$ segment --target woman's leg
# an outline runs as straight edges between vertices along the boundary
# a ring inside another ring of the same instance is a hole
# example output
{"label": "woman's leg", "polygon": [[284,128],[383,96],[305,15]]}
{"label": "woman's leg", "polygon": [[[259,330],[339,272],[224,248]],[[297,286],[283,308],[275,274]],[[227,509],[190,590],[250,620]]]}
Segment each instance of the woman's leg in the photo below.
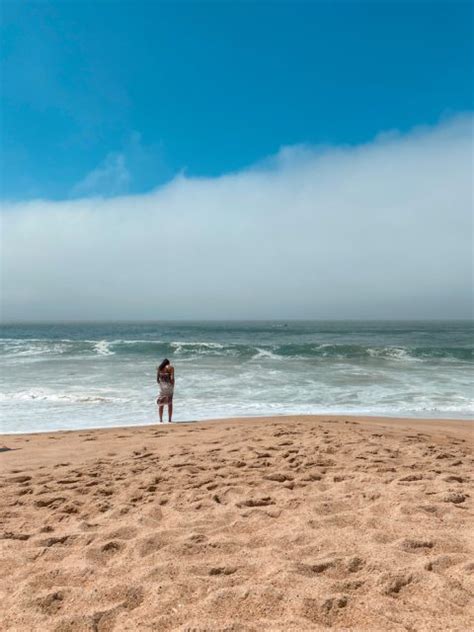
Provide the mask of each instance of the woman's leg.
{"label": "woman's leg", "polygon": [[168,403],[168,418],[170,424],[172,421],[173,405],[173,401],[171,398]]}
{"label": "woman's leg", "polygon": [[163,421],[163,419],[164,405],[161,399],[158,399],[157,403],[158,403],[159,412],[159,416],[160,422],[161,424]]}

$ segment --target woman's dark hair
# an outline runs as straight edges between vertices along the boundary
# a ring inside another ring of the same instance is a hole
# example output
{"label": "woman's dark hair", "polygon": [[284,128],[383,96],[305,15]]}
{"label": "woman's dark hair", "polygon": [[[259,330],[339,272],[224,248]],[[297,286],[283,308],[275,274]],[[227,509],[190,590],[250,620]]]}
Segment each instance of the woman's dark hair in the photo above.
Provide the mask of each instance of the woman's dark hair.
{"label": "woman's dark hair", "polygon": [[158,368],[158,372],[161,372],[164,368],[170,364],[170,362],[166,357],[161,363]]}

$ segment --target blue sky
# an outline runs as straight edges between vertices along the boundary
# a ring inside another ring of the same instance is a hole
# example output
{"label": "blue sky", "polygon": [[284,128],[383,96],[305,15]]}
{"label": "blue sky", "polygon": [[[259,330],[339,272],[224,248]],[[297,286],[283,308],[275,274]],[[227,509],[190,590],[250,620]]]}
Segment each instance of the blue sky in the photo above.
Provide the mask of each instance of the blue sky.
{"label": "blue sky", "polygon": [[472,110],[472,3],[451,2],[210,2],[6,2],[2,8],[2,199],[7,200],[49,199],[57,200],[96,195],[136,194],[146,192],[172,179],[177,174],[212,177],[240,170],[278,152],[281,147],[303,144],[333,146],[365,144],[382,132],[396,129],[403,133],[419,125],[433,125],[454,114]]}

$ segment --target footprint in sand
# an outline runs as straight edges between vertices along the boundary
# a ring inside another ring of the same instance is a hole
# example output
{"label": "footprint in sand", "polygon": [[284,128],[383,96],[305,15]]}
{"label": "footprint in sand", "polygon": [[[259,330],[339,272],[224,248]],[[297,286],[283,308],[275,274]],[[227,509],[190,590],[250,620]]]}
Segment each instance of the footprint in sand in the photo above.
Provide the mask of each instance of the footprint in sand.
{"label": "footprint in sand", "polygon": [[86,557],[90,560],[95,562],[99,564],[104,564],[112,558],[123,551],[126,547],[125,543],[115,540],[111,540],[103,545],[89,549],[86,553]]}
{"label": "footprint in sand", "polygon": [[324,560],[317,561],[313,563],[298,563],[296,566],[296,572],[301,575],[309,577],[313,577],[324,573],[329,569],[336,567],[337,559],[328,559]]}
{"label": "footprint in sand", "polygon": [[427,561],[424,567],[427,571],[439,572],[443,571],[449,568],[462,562],[462,558],[448,555],[443,555],[436,558]]}
{"label": "footprint in sand", "polygon": [[55,509],[62,505],[62,504],[68,500],[66,497],[49,497],[51,498],[41,499],[34,501],[34,506],[38,508],[44,508],[46,507],[51,509]]}
{"label": "footprint in sand", "polygon": [[237,507],[258,507],[270,505],[275,504],[271,497],[263,497],[259,498],[253,498],[244,500],[237,503],[236,504]]}
{"label": "footprint in sand", "polygon": [[452,503],[458,505],[456,504],[464,503],[466,499],[466,495],[460,492],[456,492],[450,491],[452,492],[448,492],[441,495],[441,500],[446,503]]}
{"label": "footprint in sand", "polygon": [[165,542],[163,541],[163,537],[159,535],[153,535],[146,538],[139,540],[136,546],[136,549],[140,557],[145,557],[160,550],[165,546]]}
{"label": "footprint in sand", "polygon": [[24,541],[28,540],[31,536],[30,534],[18,533],[7,531],[0,536],[0,539],[8,539],[15,540]]}
{"label": "footprint in sand", "polygon": [[358,572],[365,566],[366,562],[361,558],[357,556],[353,556],[355,557],[350,558],[347,563],[347,568],[350,573],[356,573]]}
{"label": "footprint in sand", "polygon": [[232,575],[238,571],[237,567],[231,566],[220,566],[218,567],[214,567],[209,570],[209,576],[227,576]]}
{"label": "footprint in sand", "polygon": [[450,475],[443,478],[444,481],[450,483],[454,482],[461,483],[465,482],[465,480],[463,477],[455,475]]}
{"label": "footprint in sand", "polygon": [[32,477],[30,476],[24,475],[20,475],[22,476],[17,476],[11,477],[10,479],[6,479],[10,482],[15,483],[24,483],[30,481],[31,481]]}
{"label": "footprint in sand", "polygon": [[44,614],[49,615],[54,615],[58,613],[62,608],[64,604],[65,592],[63,591],[57,591],[48,594],[35,600],[35,604],[38,609]]}
{"label": "footprint in sand", "polygon": [[378,582],[382,593],[391,596],[397,596],[400,592],[403,589],[413,582],[413,575],[410,573],[398,572],[400,573],[386,573],[382,575]]}
{"label": "footprint in sand", "polygon": [[263,478],[267,480],[283,483],[286,481],[292,481],[293,477],[289,475],[276,472],[278,473],[272,473],[264,476]]}
{"label": "footprint in sand", "polygon": [[420,474],[411,474],[400,478],[398,482],[412,482],[419,481],[423,479],[423,476]]}
{"label": "footprint in sand", "polygon": [[78,535],[66,535],[58,537],[52,537],[38,541],[38,546],[40,546],[48,548],[57,545],[72,545],[73,543],[78,541],[79,537]]}
{"label": "footprint in sand", "polygon": [[131,526],[125,526],[114,530],[107,535],[112,541],[117,540],[129,540],[135,538],[138,532],[138,528]]}
{"label": "footprint in sand", "polygon": [[313,598],[304,598],[301,611],[302,616],[315,624],[321,625],[325,627],[332,627],[337,619],[340,612],[342,610],[347,606],[349,600],[346,595],[341,595],[339,596],[333,596],[321,601]]}
{"label": "footprint in sand", "polygon": [[144,599],[144,590],[141,585],[135,586],[131,586],[123,584],[118,584],[107,589],[100,595],[101,599],[105,601],[120,602],[115,608],[123,609],[129,611],[134,609],[141,605]]}
{"label": "footprint in sand", "polygon": [[357,590],[362,587],[366,582],[362,580],[346,580],[348,581],[336,582],[333,585],[333,590],[336,592],[352,592]]}
{"label": "footprint in sand", "polygon": [[402,540],[399,544],[400,548],[407,552],[412,553],[425,552],[431,549],[435,546],[434,542],[432,540],[416,539],[409,539],[407,538]]}

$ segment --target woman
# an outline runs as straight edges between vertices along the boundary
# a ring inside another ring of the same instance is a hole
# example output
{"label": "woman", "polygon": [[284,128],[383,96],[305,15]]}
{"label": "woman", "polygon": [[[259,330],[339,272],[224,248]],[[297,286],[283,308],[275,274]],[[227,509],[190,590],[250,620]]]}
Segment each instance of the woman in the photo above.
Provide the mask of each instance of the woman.
{"label": "woman", "polygon": [[168,404],[168,419],[170,424],[172,421],[174,382],[175,384],[174,375],[174,368],[168,359],[164,359],[157,369],[157,382],[159,386],[160,393],[157,399],[157,403],[159,408],[159,413],[160,423],[163,423],[163,416],[164,406]]}

